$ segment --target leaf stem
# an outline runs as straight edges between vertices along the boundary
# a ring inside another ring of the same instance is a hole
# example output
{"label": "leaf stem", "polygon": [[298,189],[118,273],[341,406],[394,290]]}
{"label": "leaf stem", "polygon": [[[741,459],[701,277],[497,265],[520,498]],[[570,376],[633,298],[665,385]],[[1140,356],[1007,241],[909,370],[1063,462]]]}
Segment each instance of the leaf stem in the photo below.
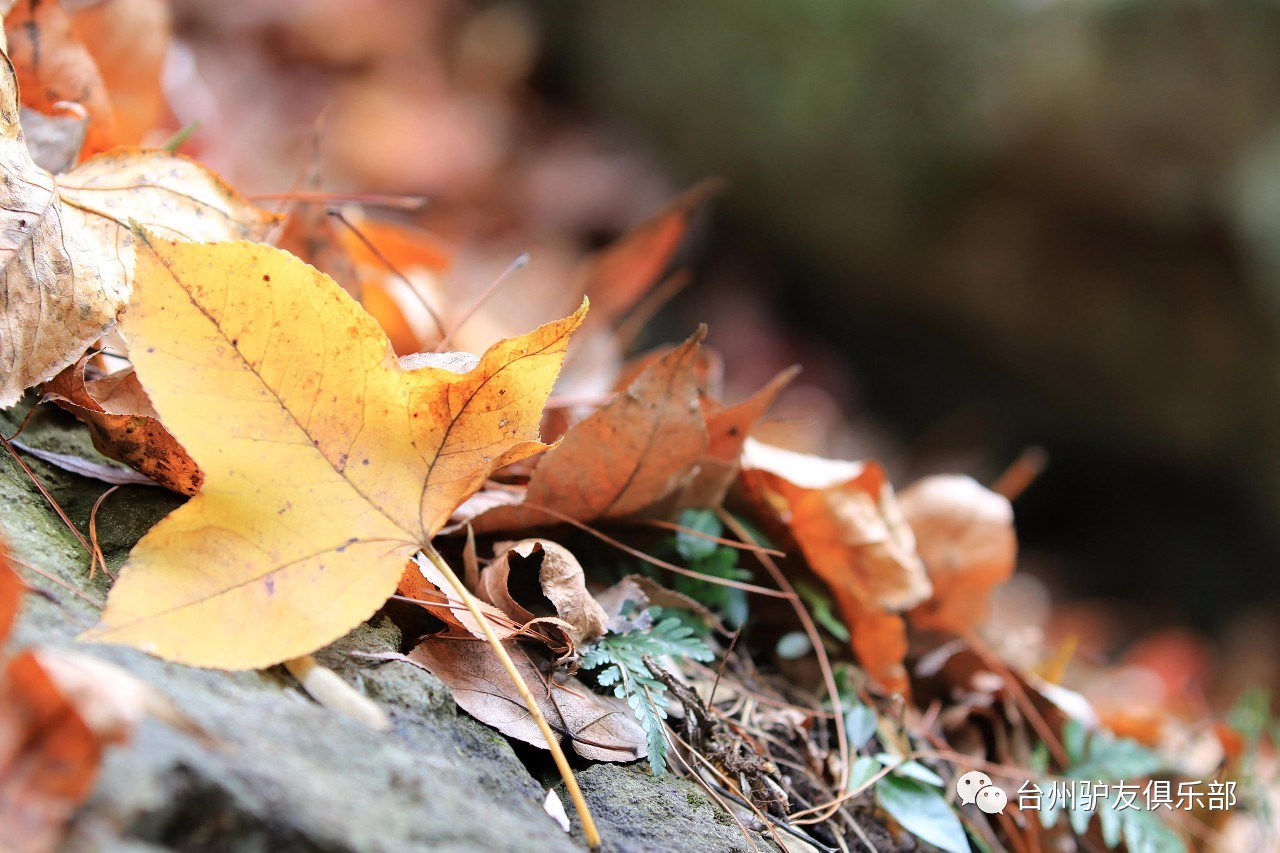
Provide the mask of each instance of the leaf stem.
{"label": "leaf stem", "polygon": [[528,687],[505,648],[492,630],[487,619],[482,614],[475,598],[429,542],[422,549],[423,553],[450,583],[482,630],[486,639],[514,684],[529,713],[541,731],[580,818],[588,845],[594,851],[601,846],[602,841],[587,804],[557,737],[546,720]]}

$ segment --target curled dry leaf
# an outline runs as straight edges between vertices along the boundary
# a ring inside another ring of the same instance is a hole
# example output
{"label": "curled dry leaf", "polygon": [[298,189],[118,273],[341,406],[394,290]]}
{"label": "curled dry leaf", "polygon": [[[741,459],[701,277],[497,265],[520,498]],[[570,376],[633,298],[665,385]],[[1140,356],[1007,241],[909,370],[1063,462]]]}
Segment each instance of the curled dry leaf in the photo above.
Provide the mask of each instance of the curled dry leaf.
{"label": "curled dry leaf", "polygon": [[182,494],[196,495],[203,481],[203,473],[182,447],[164,427],[132,368],[89,381],[83,376],[87,355],[43,385],[44,396],[75,416],[87,425],[95,447],[102,454],[127,464],[157,483]]}
{"label": "curled dry leaf", "polygon": [[34,164],[26,148],[19,120],[16,83],[8,58],[0,62],[0,168],[12,178],[0,190],[0,311],[7,321],[0,330],[0,409],[13,405],[26,387],[48,380],[78,359],[89,345],[111,327],[129,295],[134,266],[134,244],[130,221],[168,236],[197,242],[262,237],[276,217],[249,204],[206,168],[192,160],[165,152],[123,148],[90,159],[57,180]]}
{"label": "curled dry leaf", "polygon": [[[577,521],[624,517],[640,513],[673,494],[687,482],[707,446],[707,433],[698,402],[695,366],[705,329],[701,329],[688,340],[643,371],[631,385],[594,414],[572,427],[555,448],[542,457],[529,483],[522,504],[501,505],[474,516],[474,508],[462,508],[459,518],[471,518],[477,532],[526,528],[556,523],[559,518],[538,508],[544,506]],[[478,500],[490,506],[493,500],[485,497]]]}
{"label": "curled dry leaf", "polygon": [[[474,637],[482,640],[486,638],[484,632],[447,580],[431,562],[424,558],[416,558],[408,562],[398,586],[398,593],[417,602],[448,626],[448,634],[452,637]],[[501,641],[518,634],[518,625],[503,611],[484,601],[477,601],[481,613],[488,617],[492,629]]]}
{"label": "curled dry leaf", "polygon": [[557,616],[570,626],[570,639],[575,646],[590,643],[604,634],[607,618],[605,611],[586,589],[583,569],[573,554],[557,543],[540,539],[528,539],[513,543],[501,543],[495,546],[495,560],[481,572],[481,596],[519,621],[526,622],[541,615],[513,600],[509,587],[512,571],[518,575],[531,570],[536,564],[541,592],[551,603]]}
{"label": "curled dry leaf", "polygon": [[788,528],[812,569],[828,584],[850,629],[852,648],[866,670],[886,689],[899,693],[908,687],[903,661],[907,650],[905,626],[899,613],[919,604],[931,595],[930,583],[916,550],[914,536],[902,516],[891,486],[880,464],[848,462],[801,454],[748,440],[744,449],[742,479],[746,488]]}
{"label": "curled dry leaf", "polygon": [[8,40],[8,55],[15,68],[24,105],[47,115],[59,114],[61,101],[79,103],[88,114],[84,152],[86,156],[100,153],[119,144],[114,110],[97,63],[90,54],[59,3],[51,0],[18,0],[3,19]]}
{"label": "curled dry leaf", "polygon": [[[553,730],[570,738],[575,751],[587,759],[599,761],[633,761],[647,755],[646,736],[624,701],[594,693],[576,677],[550,683],[522,646],[508,641],[505,647]],[[410,660],[423,666],[448,686],[460,708],[508,736],[545,749],[546,742],[497,657],[486,645],[472,641],[430,637],[408,654]]]}
{"label": "curled dry leaf", "polygon": [[546,449],[536,438],[541,411],[560,367],[570,335],[585,315],[586,303],[572,316],[495,345],[466,373],[434,367],[405,370],[378,325],[332,280],[285,252],[255,243],[201,245],[164,241],[139,232],[139,264],[135,293],[122,329],[141,380],[162,420],[206,473],[201,493],[155,526],[134,548],[97,627],[86,636],[93,641],[126,643],[178,662],[231,669],[258,668],[309,653],[346,633],[383,603],[401,580],[407,558],[429,542],[459,504],[477,490],[495,468]]}
{"label": "curled dry leaf", "polygon": [[969,476],[943,475],[925,478],[904,490],[899,499],[903,515],[915,534],[917,551],[924,563],[933,586],[933,596],[910,612],[911,622],[926,628],[957,633],[984,623],[987,617],[992,590],[1011,576],[1015,568],[1017,545],[1013,524],[1013,511],[1008,499],[982,486]]}

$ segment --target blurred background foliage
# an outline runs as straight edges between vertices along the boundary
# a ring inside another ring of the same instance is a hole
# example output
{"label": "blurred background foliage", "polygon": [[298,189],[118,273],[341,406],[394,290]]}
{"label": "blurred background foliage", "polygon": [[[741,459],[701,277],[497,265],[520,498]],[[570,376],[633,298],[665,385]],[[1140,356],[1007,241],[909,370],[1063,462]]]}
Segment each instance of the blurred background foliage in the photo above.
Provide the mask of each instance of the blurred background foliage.
{"label": "blurred background foliage", "polygon": [[1259,0],[1099,0],[1095,2],[1018,2],[1014,0],[778,0],[771,2],[657,0],[641,4],[551,3],[548,86],[653,142],[682,178],[721,173],[733,184],[723,203],[722,252],[767,257],[767,273],[753,275],[791,324],[827,338],[844,355],[859,383],[858,401],[904,441],[908,464],[936,467],[938,456],[960,453],[1007,459],[1026,443],[1046,445],[1054,466],[1018,509],[1024,543],[1069,561],[1075,593],[1106,591],[1213,624],[1280,588],[1275,520],[1280,509],[1276,315],[1280,285],[1280,5]]}
{"label": "blurred background foliage", "polygon": [[813,452],[883,459],[899,484],[927,471],[965,471],[989,483],[1027,445],[1046,447],[1051,467],[1016,505],[1023,569],[1051,585],[1061,628],[1102,649],[1155,627],[1188,624],[1218,632],[1225,650],[1248,649],[1253,682],[1276,678],[1280,633],[1272,617],[1280,592],[1280,401],[1278,397],[1280,287],[1280,4],[1267,0],[648,0],[644,2],[404,0],[174,0],[180,43],[166,78],[176,125],[201,120],[192,149],[247,191],[280,192],[299,174],[320,110],[332,104],[323,135],[327,188],[427,194],[433,202],[418,220],[458,248],[454,274],[481,289],[522,250],[534,257],[503,298],[521,328],[554,315],[572,294],[574,262],[706,175],[728,180],[683,254],[695,277],[640,342],[678,341],[703,320],[726,361],[729,396],[748,393],[789,362],[807,367],[777,407],[788,445]]}

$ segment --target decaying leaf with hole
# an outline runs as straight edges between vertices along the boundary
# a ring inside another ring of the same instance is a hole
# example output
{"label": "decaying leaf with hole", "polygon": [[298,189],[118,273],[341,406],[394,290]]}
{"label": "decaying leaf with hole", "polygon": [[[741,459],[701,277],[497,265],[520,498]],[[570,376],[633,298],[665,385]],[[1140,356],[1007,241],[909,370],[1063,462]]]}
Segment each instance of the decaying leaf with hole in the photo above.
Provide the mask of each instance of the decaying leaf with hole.
{"label": "decaying leaf with hole", "polygon": [[853,651],[866,669],[885,689],[901,693],[908,685],[903,662],[907,649],[905,626],[900,613],[925,601],[932,591],[910,527],[906,523],[882,466],[873,462],[848,462],[801,454],[749,440],[744,448],[742,482],[756,499],[788,528],[812,568],[829,586],[845,620],[849,623]]}
{"label": "decaying leaf with hole", "polygon": [[[506,649],[553,730],[570,738],[574,751],[590,760],[623,762],[636,760],[647,755],[646,737],[626,703],[613,697],[598,695],[576,678],[550,683],[520,644],[507,642]],[[425,667],[449,687],[457,704],[473,716],[513,738],[546,749],[546,742],[505,670],[490,649],[475,641],[428,638],[409,654],[409,659]]]}
{"label": "decaying leaf with hole", "polygon": [[[522,622],[553,614],[569,626],[569,638],[576,647],[592,642],[604,634],[607,618],[605,611],[586,588],[583,569],[572,553],[557,543],[540,539],[528,539],[517,542],[496,544],[494,561],[481,572],[479,593],[482,598]],[[541,593],[551,604],[552,608],[539,607],[535,600],[516,601],[509,590],[513,575],[530,575],[535,572]]]}
{"label": "decaying leaf with hole", "polygon": [[332,280],[287,253],[256,243],[200,245],[167,241],[139,232],[139,266],[134,295],[122,327],[140,378],[163,422],[200,465],[206,477],[201,493],[158,524],[135,547],[89,640],[132,644],[164,658],[197,665],[232,669],[257,668],[308,653],[344,634],[383,604],[402,578],[407,558],[430,541],[453,512],[496,468],[546,449],[537,438],[541,412],[561,364],[571,334],[586,313],[586,304],[569,317],[494,346],[463,373],[435,365],[406,370],[376,323]]}
{"label": "decaying leaf with hole", "polygon": [[8,42],[7,53],[14,66],[21,90],[22,104],[47,115],[57,115],[61,109],[60,103],[77,102],[89,116],[83,155],[88,156],[106,151],[119,143],[114,110],[98,65],[88,51],[59,2],[48,0],[17,0],[3,19]]}
{"label": "decaying leaf with hole", "polygon": [[[588,418],[571,427],[558,446],[541,458],[520,503],[496,506],[474,517],[475,507],[461,509],[460,517],[471,517],[477,532],[520,529],[558,523],[558,515],[581,521],[630,516],[643,511],[674,494],[688,481],[707,446],[707,432],[699,405],[695,366],[704,329],[643,371],[629,387]],[[484,496],[477,499],[481,508],[492,506],[493,500]],[[546,507],[558,514],[543,512],[539,507]]]}
{"label": "decaying leaf with hole", "polygon": [[932,597],[909,612],[911,621],[921,627],[956,633],[981,625],[987,619],[991,594],[994,588],[1010,578],[1016,565],[1017,542],[1013,524],[1013,510],[1008,499],[982,486],[968,476],[942,475],[925,478],[904,490],[898,499],[904,516],[914,532],[917,550],[928,572],[933,588]]}
{"label": "decaying leaf with hole", "polygon": [[0,168],[11,178],[0,189],[0,314],[6,321],[0,328],[0,409],[13,405],[26,388],[49,379],[77,360],[87,347],[111,327],[128,296],[135,263],[131,221],[166,236],[199,242],[263,236],[276,217],[249,204],[205,167],[189,159],[162,151],[120,148],[86,161],[57,180],[34,164],[27,151],[19,121],[16,84],[11,64],[6,57],[0,65]]}
{"label": "decaying leaf with hole", "polygon": [[104,455],[125,463],[157,483],[182,494],[195,495],[203,482],[203,473],[183,448],[164,427],[132,368],[87,381],[84,372],[88,355],[43,385],[44,397],[71,413],[86,424],[96,449]]}

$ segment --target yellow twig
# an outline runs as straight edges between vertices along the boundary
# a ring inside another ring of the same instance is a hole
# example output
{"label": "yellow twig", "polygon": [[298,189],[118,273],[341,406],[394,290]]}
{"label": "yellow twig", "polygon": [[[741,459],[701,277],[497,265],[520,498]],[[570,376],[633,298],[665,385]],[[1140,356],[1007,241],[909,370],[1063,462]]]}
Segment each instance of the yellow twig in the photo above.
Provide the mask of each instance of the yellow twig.
{"label": "yellow twig", "polygon": [[514,684],[527,709],[543,735],[580,818],[588,845],[593,850],[599,849],[602,841],[586,802],[569,765],[558,738],[547,722],[541,710],[502,643],[493,632],[487,619],[482,615],[475,598],[433,547],[428,543],[422,550],[425,555],[450,583],[482,630],[487,640]]}

